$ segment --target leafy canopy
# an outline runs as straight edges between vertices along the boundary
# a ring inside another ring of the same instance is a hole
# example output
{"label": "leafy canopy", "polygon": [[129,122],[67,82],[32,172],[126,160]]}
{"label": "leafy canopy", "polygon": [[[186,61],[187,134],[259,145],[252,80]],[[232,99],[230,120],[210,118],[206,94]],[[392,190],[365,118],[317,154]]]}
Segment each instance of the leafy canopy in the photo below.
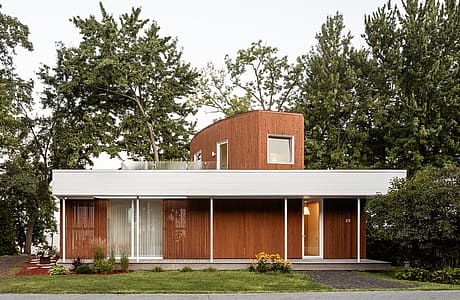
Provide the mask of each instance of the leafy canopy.
{"label": "leafy canopy", "polygon": [[[194,91],[198,74],[186,63],[181,60],[182,53],[177,47],[177,41],[169,37],[162,37],[159,33],[160,28],[156,23],[140,19],[141,8],[133,9],[130,14],[122,14],[117,22],[100,4],[102,19],[98,20],[93,15],[85,19],[78,17],[71,19],[80,32],[83,41],[76,47],[66,47],[62,44],[58,50],[57,65],[52,69],[45,66],[41,71],[42,80],[48,87],[44,101],[45,107],[52,109],[58,125],[54,138],[53,154],[58,166],[67,165],[77,167],[90,163],[90,156],[106,151],[114,156],[125,150],[132,158],[160,160],[159,159],[187,158],[187,143],[194,124],[187,119],[195,110],[183,99]],[[60,153],[64,153],[71,159],[67,163]]]}

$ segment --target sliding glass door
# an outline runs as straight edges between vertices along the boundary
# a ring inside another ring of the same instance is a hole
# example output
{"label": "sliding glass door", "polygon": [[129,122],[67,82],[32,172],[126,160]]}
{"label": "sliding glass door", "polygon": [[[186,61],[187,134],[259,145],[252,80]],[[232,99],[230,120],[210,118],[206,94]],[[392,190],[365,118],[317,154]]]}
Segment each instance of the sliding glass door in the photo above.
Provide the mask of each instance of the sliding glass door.
{"label": "sliding glass door", "polygon": [[131,257],[162,257],[162,200],[140,200],[134,199],[132,200],[110,200],[108,208],[108,220],[107,245],[109,250],[114,250],[116,256],[121,255],[122,250]]}

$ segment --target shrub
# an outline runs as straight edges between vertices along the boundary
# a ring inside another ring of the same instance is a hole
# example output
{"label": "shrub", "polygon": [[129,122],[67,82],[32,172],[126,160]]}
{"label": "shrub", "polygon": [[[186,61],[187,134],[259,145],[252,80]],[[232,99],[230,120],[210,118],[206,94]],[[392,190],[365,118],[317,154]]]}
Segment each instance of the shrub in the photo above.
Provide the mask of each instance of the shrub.
{"label": "shrub", "polygon": [[111,264],[115,267],[115,250],[112,248],[110,251],[109,262]]}
{"label": "shrub", "polygon": [[129,260],[127,252],[124,250],[121,251],[120,264],[122,272],[128,272],[129,268]]}
{"label": "shrub", "polygon": [[181,270],[180,268],[180,272],[191,272],[194,270],[192,268],[188,266],[184,266]]}
{"label": "shrub", "polygon": [[79,266],[75,269],[75,273],[80,274],[93,274],[94,272],[90,265],[84,264]]}
{"label": "shrub", "polygon": [[163,267],[157,266],[153,268],[152,271],[153,272],[162,272],[165,271],[161,268]]}
{"label": "shrub", "polygon": [[77,268],[83,265],[82,261],[81,263],[81,258],[79,257],[75,258],[77,259],[73,259],[72,263],[73,267],[73,271],[76,271]]}
{"label": "shrub", "polygon": [[396,276],[399,279],[405,280],[420,281],[424,281],[440,283],[447,284],[460,284],[460,268],[452,268],[449,267],[433,271],[421,268],[412,268],[406,269],[398,273]]}
{"label": "shrub", "polygon": [[449,267],[434,271],[431,274],[431,279],[430,281],[439,283],[452,284],[460,284],[460,268],[452,268]]}
{"label": "shrub", "polygon": [[430,271],[427,270],[422,268],[416,267],[412,268],[405,269],[395,276],[399,279],[405,280],[422,281],[430,281]]}
{"label": "shrub", "polygon": [[48,272],[48,273],[50,276],[59,275],[67,275],[69,274],[69,270],[65,267],[60,265],[54,265]]}
{"label": "shrub", "polygon": [[96,261],[105,259],[104,246],[104,244],[102,240],[94,240],[92,244],[93,260]]}
{"label": "shrub", "polygon": [[115,269],[115,264],[109,259],[100,259],[93,262],[93,270],[97,273],[109,273],[114,271]]}
{"label": "shrub", "polygon": [[279,254],[269,254],[264,252],[260,252],[260,253],[256,255],[256,260],[250,260],[250,266],[248,267],[249,271],[253,271],[261,273],[270,272],[278,272],[289,273],[291,270],[291,262],[283,260]]}
{"label": "shrub", "polygon": [[205,272],[217,272],[217,269],[211,266],[205,269],[202,270]]}

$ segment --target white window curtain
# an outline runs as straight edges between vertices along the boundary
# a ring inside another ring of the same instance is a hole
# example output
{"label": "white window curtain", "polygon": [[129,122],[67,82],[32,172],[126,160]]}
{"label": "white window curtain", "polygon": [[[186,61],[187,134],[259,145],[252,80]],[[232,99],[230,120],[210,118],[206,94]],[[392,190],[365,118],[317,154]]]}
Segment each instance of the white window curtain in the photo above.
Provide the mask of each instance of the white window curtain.
{"label": "white window curtain", "polygon": [[131,253],[131,242],[132,238],[131,234],[132,218],[132,213],[131,200],[109,200],[108,219],[108,244],[109,249],[113,249],[116,256],[120,256],[122,251],[125,251],[129,256]]}
{"label": "white window curtain", "polygon": [[139,255],[141,257],[162,257],[162,200],[140,200],[139,207]]}

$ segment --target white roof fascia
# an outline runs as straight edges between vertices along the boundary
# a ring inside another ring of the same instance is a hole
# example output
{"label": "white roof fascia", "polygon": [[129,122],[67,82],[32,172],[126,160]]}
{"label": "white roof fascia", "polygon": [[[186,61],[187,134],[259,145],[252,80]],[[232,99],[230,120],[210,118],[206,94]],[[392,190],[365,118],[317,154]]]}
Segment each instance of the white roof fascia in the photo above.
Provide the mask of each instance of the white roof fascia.
{"label": "white roof fascia", "polygon": [[306,170],[290,171],[246,170],[198,170],[194,171],[164,170],[159,171],[147,170],[53,170],[52,190],[54,195],[61,198],[67,197],[120,198],[118,199],[137,197],[147,199],[214,197],[306,197],[357,196],[368,197],[387,193],[391,180],[395,178],[406,178],[406,170]]}

